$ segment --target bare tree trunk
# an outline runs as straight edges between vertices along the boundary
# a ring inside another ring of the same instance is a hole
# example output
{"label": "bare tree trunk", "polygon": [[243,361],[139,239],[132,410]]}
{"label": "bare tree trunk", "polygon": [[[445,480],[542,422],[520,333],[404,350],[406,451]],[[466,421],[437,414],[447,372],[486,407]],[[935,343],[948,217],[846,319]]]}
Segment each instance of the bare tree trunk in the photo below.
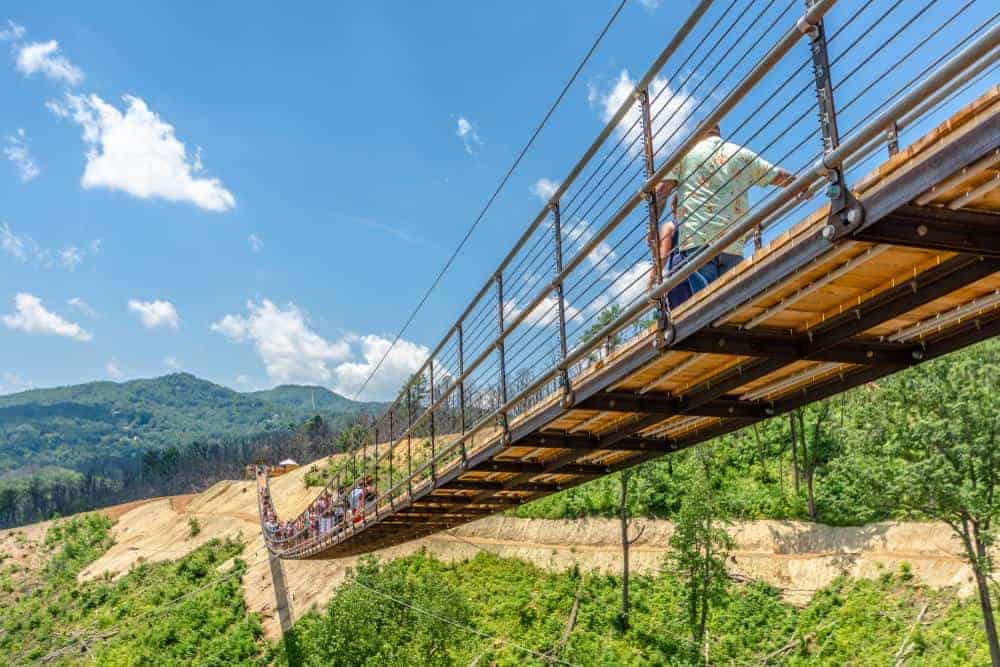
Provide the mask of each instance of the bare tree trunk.
{"label": "bare tree trunk", "polygon": [[619,510],[622,552],[622,589],[621,628],[623,632],[629,628],[629,551],[630,545],[629,534],[629,521],[627,505],[628,483],[629,471],[622,471],[620,475],[620,489]]}
{"label": "bare tree trunk", "polygon": [[759,431],[759,424],[754,423],[752,429],[756,442],[762,473],[762,480],[766,482],[768,479],[768,472],[766,464],[766,448]]}
{"label": "bare tree trunk", "polygon": [[1000,667],[1000,642],[998,638],[994,613],[987,577],[987,571],[989,555],[985,544],[981,537],[977,524],[973,524],[971,534],[972,541],[975,551],[975,557],[973,561],[973,569],[976,580],[978,595],[982,611],[984,627],[990,652],[992,667]]}
{"label": "bare tree trunk", "polygon": [[977,567],[973,567],[974,571],[983,618],[984,627],[990,652],[991,664],[995,667],[1000,667],[1000,642],[998,638],[990,593],[986,575]]}
{"label": "bare tree trunk", "polygon": [[800,492],[799,467],[798,454],[798,445],[796,411],[789,412],[791,443],[793,471],[794,490],[797,497]]}

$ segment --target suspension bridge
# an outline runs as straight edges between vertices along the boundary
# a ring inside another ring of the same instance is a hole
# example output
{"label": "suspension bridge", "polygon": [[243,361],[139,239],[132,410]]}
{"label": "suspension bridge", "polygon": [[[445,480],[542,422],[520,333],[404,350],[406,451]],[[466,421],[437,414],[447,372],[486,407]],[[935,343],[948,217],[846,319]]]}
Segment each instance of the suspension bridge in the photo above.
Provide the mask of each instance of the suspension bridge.
{"label": "suspension bridge", "polygon": [[[1000,22],[987,3],[840,2],[836,0],[715,3],[701,0],[666,46],[424,363],[372,427],[370,438],[342,458],[347,461],[309,508],[277,529],[265,468],[257,474],[262,533],[271,554],[284,559],[335,558],[372,551],[481,518],[739,429],[997,335],[1000,330],[1000,88],[996,84]],[[681,264],[660,256],[658,238],[669,213],[655,194],[657,187],[714,125],[721,123],[725,140],[766,156],[792,175],[782,187],[770,188]],[[744,260],[673,309],[666,295],[735,244],[747,244]],[[370,493],[357,515],[342,522],[324,521],[352,489],[368,481]]]}

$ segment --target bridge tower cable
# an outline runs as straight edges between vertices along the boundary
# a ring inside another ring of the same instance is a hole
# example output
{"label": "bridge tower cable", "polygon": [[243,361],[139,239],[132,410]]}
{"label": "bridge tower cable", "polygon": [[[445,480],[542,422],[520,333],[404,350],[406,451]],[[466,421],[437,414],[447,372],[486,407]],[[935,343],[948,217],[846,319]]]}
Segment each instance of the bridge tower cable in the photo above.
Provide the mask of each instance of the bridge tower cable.
{"label": "bridge tower cable", "polygon": [[621,0],[609,19],[584,56],[519,153],[453,252],[438,273],[391,343],[354,395],[355,401],[361,395],[383,364],[389,354],[404,334],[456,259],[495,201],[551,117],[622,11],[628,0]]}

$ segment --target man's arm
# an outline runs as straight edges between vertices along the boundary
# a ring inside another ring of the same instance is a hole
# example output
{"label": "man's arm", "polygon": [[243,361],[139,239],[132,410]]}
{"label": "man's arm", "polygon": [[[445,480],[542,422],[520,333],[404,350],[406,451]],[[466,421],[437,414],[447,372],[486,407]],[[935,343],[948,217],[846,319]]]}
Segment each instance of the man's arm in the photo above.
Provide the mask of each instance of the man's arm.
{"label": "man's arm", "polygon": [[663,215],[669,195],[673,192],[677,185],[677,181],[673,179],[666,179],[657,184],[656,189],[656,197],[657,209],[660,215]]}

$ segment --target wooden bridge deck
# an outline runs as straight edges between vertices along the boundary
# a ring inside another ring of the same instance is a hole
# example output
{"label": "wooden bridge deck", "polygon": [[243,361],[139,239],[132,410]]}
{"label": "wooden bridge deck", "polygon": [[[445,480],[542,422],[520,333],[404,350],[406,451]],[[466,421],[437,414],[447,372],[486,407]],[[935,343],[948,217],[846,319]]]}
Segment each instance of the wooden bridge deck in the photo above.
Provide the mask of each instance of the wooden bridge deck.
{"label": "wooden bridge deck", "polygon": [[681,449],[840,392],[1000,333],[1000,187],[1000,91],[994,88],[913,145],[894,156],[854,187],[866,213],[864,225],[847,237],[830,242],[822,234],[828,211],[818,210],[674,312],[676,336],[670,347],[654,346],[655,330],[634,338],[574,380],[571,405],[553,396],[511,422],[509,441],[497,433],[470,449],[464,462],[456,458],[409,494],[384,502],[355,527],[281,554],[293,558],[333,558],[366,552],[449,528]]}

